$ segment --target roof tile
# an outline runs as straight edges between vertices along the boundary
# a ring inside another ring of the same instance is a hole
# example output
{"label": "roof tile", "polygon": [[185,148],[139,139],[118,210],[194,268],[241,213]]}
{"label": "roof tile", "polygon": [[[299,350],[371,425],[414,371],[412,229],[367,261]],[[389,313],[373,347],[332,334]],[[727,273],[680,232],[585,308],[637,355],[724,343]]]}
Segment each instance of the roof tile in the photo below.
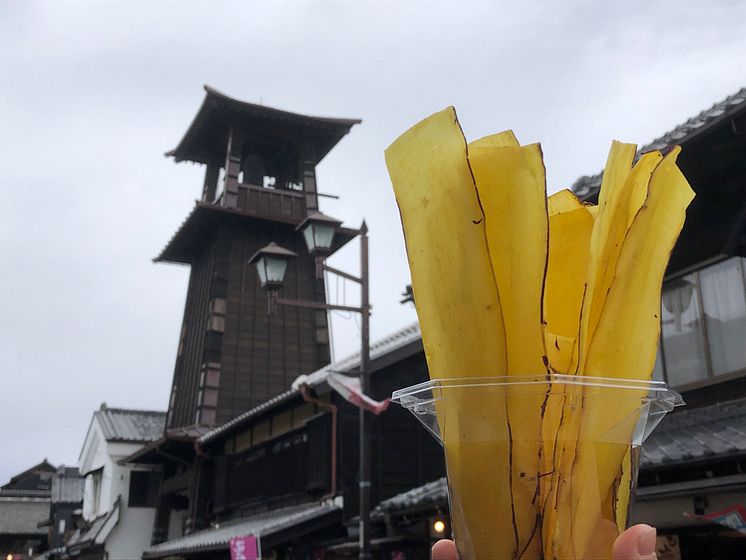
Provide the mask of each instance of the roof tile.
{"label": "roof tile", "polygon": [[163,435],[166,415],[164,412],[108,408],[104,405],[93,414],[97,419],[107,441],[145,442],[157,439]]}
{"label": "roof tile", "polygon": [[[731,115],[746,108],[746,87],[742,89],[688,120],[640,149],[638,154],[656,150],[660,150],[672,144],[682,143],[690,139],[703,129],[717,120]],[[587,199],[595,195],[601,185],[602,173],[591,176],[582,176],[572,185],[572,189],[580,198]]]}
{"label": "roof tile", "polygon": [[334,512],[341,512],[341,508],[333,504],[311,503],[274,510],[255,515],[235,522],[220,525],[216,527],[199,531],[152,546],[143,553],[143,558],[151,558],[165,556],[171,556],[185,552],[195,552],[201,550],[210,550],[227,547],[230,540],[235,537],[253,534],[253,535],[266,536]]}

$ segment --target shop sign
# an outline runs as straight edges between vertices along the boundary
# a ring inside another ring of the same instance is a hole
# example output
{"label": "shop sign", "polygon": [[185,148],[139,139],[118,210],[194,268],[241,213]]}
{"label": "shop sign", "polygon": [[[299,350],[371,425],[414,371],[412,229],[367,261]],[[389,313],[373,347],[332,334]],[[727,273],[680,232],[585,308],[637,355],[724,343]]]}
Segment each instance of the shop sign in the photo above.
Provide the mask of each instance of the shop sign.
{"label": "shop sign", "polygon": [[259,539],[253,535],[244,535],[246,536],[235,537],[230,540],[230,546],[231,560],[260,560],[260,546]]}

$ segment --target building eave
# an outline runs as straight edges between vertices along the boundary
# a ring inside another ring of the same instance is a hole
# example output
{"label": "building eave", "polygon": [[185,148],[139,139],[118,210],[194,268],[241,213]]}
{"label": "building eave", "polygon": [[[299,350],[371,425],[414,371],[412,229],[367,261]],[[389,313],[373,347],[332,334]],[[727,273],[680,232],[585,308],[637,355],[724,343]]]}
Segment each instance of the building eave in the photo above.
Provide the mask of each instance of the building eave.
{"label": "building eave", "polygon": [[[237,209],[228,208],[200,201],[195,201],[195,206],[176,231],[159,255],[152,260],[156,263],[191,264],[207,241],[211,238],[219,225],[226,223],[235,222],[265,224],[283,224],[292,229],[297,228],[299,221],[275,217],[266,217],[250,214]],[[352,240],[357,234],[356,230],[345,227],[339,227],[336,232],[331,252],[335,252]]]}
{"label": "building eave", "polygon": [[231,97],[205,84],[205,97],[191,124],[176,147],[164,154],[168,157],[173,157],[176,162],[191,161],[204,164],[209,163],[209,156],[202,149],[204,130],[209,127],[228,128],[226,115],[239,116],[243,118],[286,123],[306,130],[309,137],[320,134],[330,136],[320,146],[320,152],[316,154],[319,162],[353,126],[362,123],[361,119],[322,117],[306,115],[273,108],[269,106],[239,100]]}

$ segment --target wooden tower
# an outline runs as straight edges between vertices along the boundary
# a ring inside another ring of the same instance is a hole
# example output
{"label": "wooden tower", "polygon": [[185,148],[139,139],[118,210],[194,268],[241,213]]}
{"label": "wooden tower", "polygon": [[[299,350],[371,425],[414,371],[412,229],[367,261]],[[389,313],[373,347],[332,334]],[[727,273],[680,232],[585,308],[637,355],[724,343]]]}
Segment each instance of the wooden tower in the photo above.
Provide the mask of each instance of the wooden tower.
{"label": "wooden tower", "polygon": [[[296,376],[319,368],[330,361],[327,313],[310,309],[283,308],[269,316],[267,293],[260,288],[255,268],[247,262],[258,249],[273,241],[297,253],[298,257],[290,263],[284,286],[284,296],[325,302],[324,282],[316,279],[315,264],[296,228],[308,214],[319,210],[315,166],[359,120],[311,117],[236,100],[206,86],[206,96],[196,116],[177,147],[166,154],[178,161],[190,161],[205,165],[206,170],[201,199],[155,261],[190,265],[191,270],[169,404],[167,428],[220,424],[288,389]],[[335,251],[353,237],[353,231],[343,229],[335,237]]]}

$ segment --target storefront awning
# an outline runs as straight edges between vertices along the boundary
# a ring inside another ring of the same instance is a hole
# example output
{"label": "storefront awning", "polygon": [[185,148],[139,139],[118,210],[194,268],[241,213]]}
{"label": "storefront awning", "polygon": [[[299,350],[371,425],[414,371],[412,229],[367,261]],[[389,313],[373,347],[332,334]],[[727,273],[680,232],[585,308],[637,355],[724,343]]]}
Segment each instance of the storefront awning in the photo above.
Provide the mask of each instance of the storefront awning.
{"label": "storefront awning", "polygon": [[307,525],[313,530],[311,522],[323,521],[327,517],[330,523],[341,522],[341,508],[334,504],[324,504],[312,503],[269,511],[229,523],[217,525],[213,528],[203,530],[158,544],[144,551],[143,558],[157,558],[169,556],[193,554],[216,550],[227,549],[232,538],[248,535],[253,535],[264,538],[292,528],[297,537]]}
{"label": "storefront awning", "polygon": [[389,514],[403,514],[431,508],[448,508],[448,491],[446,479],[447,478],[443,477],[437,480],[394,496],[381,502],[372,512],[372,517],[379,517]]}
{"label": "storefront awning", "polygon": [[687,410],[667,415],[643,445],[640,461],[640,470],[678,467],[698,462],[720,460],[746,455],[746,399],[739,399],[704,407]]}

